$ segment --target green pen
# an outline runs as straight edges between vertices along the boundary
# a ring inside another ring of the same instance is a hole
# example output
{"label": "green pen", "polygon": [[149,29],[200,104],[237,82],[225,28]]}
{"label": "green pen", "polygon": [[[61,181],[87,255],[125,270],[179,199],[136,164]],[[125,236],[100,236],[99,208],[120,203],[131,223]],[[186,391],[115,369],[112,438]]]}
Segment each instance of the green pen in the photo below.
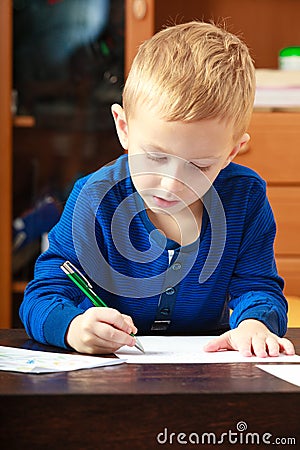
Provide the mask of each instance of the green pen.
{"label": "green pen", "polygon": [[[70,261],[65,261],[60,267],[73,283],[78,286],[78,287],[92,302],[96,307],[107,307],[106,303],[94,292],[92,286],[88,280],[84,276]],[[131,337],[135,337],[136,341],[135,347],[139,350],[144,353],[144,349],[141,343],[138,339],[134,334],[135,333],[130,333]]]}

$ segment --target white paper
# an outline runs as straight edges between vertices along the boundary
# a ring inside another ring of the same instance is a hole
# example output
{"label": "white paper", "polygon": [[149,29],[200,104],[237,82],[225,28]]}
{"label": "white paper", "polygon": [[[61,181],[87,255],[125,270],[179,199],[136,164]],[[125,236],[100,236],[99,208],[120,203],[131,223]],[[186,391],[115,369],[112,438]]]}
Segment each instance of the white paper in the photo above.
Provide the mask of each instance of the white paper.
{"label": "white paper", "polygon": [[296,364],[287,364],[281,365],[273,364],[267,365],[257,365],[258,368],[267,372],[283,380],[293,384],[300,387],[300,365]]}
{"label": "white paper", "polygon": [[256,69],[256,83],[257,87],[262,88],[283,88],[300,87],[300,70],[295,70],[291,71],[274,69]]}
{"label": "white paper", "polygon": [[254,103],[254,108],[261,107],[285,108],[289,108],[291,107],[296,108],[300,108],[300,88],[257,88],[256,91]]}
{"label": "white paper", "polygon": [[134,347],[123,347],[115,353],[116,355],[125,359],[127,363],[149,364],[172,363],[222,363],[249,362],[253,363],[264,362],[300,362],[300,355],[287,356],[282,354],[277,357],[258,358],[254,356],[250,357],[244,357],[237,351],[222,351],[210,353],[203,351],[203,346],[216,336],[193,336],[189,337],[175,336],[176,337],[168,336],[138,336],[139,339],[145,350],[145,355]]}
{"label": "white paper", "polygon": [[293,108],[300,108],[300,71],[275,70],[273,69],[256,69],[256,92],[254,104],[254,107]]}
{"label": "white paper", "polygon": [[29,373],[39,373],[60,372],[91,368],[119,364],[125,362],[124,360],[115,358],[109,358],[59,353],[38,351],[16,348],[12,347],[0,346],[0,370],[5,371],[11,371]]}

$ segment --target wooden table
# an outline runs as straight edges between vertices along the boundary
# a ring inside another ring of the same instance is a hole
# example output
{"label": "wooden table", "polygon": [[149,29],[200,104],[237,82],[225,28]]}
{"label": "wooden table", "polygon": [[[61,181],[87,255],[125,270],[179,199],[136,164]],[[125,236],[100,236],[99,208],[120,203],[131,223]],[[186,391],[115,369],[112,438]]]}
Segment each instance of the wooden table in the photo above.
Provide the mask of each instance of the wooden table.
{"label": "wooden table", "polygon": [[[223,448],[263,448],[278,439],[282,439],[278,448],[297,442],[292,448],[300,448],[300,388],[288,383],[260,370],[253,363],[225,364],[187,364],[145,365],[125,364],[108,367],[53,374],[35,375],[7,372],[0,372],[0,448],[4,450],[21,449],[66,449],[99,450],[106,449],[137,450],[161,448],[215,448],[223,444]],[[29,339],[23,330],[0,330],[0,345],[56,351],[53,347],[45,347]],[[288,334],[300,354],[300,329],[290,329]],[[259,442],[259,446],[249,445]]]}

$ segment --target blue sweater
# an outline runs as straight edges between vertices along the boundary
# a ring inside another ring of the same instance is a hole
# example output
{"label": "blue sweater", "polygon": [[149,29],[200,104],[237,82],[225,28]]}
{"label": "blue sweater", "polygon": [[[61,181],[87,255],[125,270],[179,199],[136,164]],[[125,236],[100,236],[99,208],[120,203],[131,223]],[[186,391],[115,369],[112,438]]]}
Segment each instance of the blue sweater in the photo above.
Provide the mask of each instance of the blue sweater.
{"label": "blue sweater", "polygon": [[93,305],[68,278],[59,267],[64,261],[69,260],[88,277],[98,295],[111,307],[132,317],[140,335],[155,333],[175,335],[217,334],[229,328],[234,328],[244,319],[252,318],[260,320],[272,331],[281,336],[285,334],[287,322],[287,304],[282,292],[283,281],[278,275],[274,258],[273,246],[276,229],[273,215],[266,194],[266,183],[253,171],[245,167],[232,163],[220,172],[213,185],[203,199],[204,209],[200,238],[190,245],[180,246],[175,242],[164,237],[150,222],[139,195],[135,190],[129,174],[127,155],[123,155],[114,162],[77,181],[67,202],[60,220],[49,234],[49,249],[41,255],[36,262],[34,279],[28,284],[20,310],[20,316],[29,335],[40,342],[66,348],[65,334],[72,319]]}

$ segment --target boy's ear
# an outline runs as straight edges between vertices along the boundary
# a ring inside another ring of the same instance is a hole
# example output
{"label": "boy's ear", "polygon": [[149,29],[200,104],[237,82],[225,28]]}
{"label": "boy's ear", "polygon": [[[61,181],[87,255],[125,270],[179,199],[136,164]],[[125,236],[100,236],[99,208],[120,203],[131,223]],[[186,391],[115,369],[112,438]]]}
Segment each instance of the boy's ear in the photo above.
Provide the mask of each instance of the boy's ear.
{"label": "boy's ear", "polygon": [[248,143],[250,139],[250,135],[247,133],[245,133],[240,139],[228,156],[224,164],[223,168],[224,168],[234,159],[241,149],[242,147]]}
{"label": "boy's ear", "polygon": [[119,104],[113,104],[111,108],[111,110],[115,124],[118,137],[121,144],[124,149],[124,150],[128,150],[128,127],[124,110]]}

